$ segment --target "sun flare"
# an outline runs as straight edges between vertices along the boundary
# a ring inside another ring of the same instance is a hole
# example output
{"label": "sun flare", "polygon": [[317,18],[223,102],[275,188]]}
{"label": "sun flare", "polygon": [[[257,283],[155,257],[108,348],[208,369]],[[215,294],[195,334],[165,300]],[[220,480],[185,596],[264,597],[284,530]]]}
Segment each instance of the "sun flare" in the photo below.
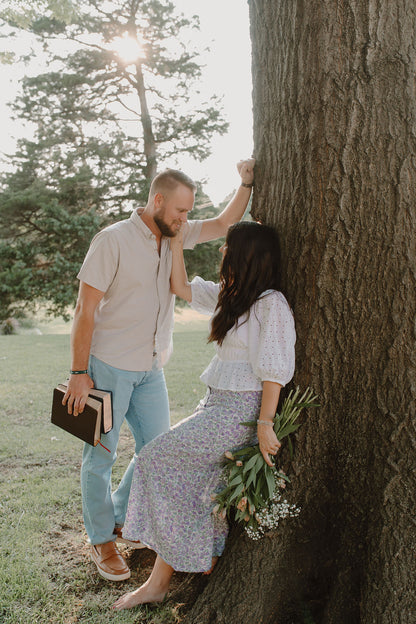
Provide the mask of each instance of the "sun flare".
{"label": "sun flare", "polygon": [[142,47],[136,39],[132,37],[126,32],[122,37],[118,37],[114,39],[111,45],[112,49],[115,51],[122,61],[128,64],[134,63],[140,58],[144,56],[144,52]]}

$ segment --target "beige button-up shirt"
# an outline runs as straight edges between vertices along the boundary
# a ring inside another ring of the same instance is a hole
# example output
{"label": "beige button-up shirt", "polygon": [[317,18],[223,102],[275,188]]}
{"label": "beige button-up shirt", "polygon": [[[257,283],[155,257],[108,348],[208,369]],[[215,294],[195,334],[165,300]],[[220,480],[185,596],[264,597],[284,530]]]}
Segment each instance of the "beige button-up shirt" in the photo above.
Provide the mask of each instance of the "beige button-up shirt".
{"label": "beige button-up shirt", "polygon": [[[91,354],[110,365],[124,370],[143,371],[152,369],[153,353],[157,353],[158,363],[161,368],[165,365],[172,351],[173,314],[175,297],[170,291],[170,277],[172,261],[169,238],[162,237],[159,257],[156,238],[135,209],[129,219],[114,224],[99,232],[93,239],[78,276],[80,280],[105,293],[96,310],[91,349]],[[184,248],[193,248],[198,240],[203,221],[190,221],[184,227]]]}

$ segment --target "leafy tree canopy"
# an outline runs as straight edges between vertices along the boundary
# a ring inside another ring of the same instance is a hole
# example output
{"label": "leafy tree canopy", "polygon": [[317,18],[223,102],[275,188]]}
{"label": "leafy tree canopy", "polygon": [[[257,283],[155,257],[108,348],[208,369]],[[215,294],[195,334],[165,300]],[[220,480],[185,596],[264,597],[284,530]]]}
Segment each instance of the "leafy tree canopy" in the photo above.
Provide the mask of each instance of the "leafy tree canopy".
{"label": "leafy tree canopy", "polygon": [[[124,0],[109,2],[86,0],[79,8],[68,2],[65,15],[58,13],[51,2],[35,2],[19,22],[15,14],[3,15],[13,27],[25,28],[42,43],[49,71],[23,78],[21,93],[13,104],[14,115],[33,129],[33,138],[20,140],[16,154],[10,159],[12,170],[0,179],[0,224],[2,232],[0,243],[1,316],[5,318],[22,305],[27,308],[28,302],[47,301],[52,314],[64,314],[75,299],[77,286],[76,275],[93,234],[108,223],[127,216],[133,206],[145,204],[151,179],[163,166],[176,166],[183,153],[202,160],[210,154],[210,139],[214,133],[225,133],[227,126],[220,111],[217,97],[205,102],[198,92],[197,85],[201,72],[199,54],[184,43],[188,29],[198,28],[198,19],[177,14],[173,3],[163,0]],[[135,59],[127,58],[125,50],[117,52],[117,46],[124,42],[136,45]],[[36,12],[45,7],[44,14]]]}
{"label": "leafy tree canopy", "polygon": [[[37,137],[41,142],[45,160],[52,155],[67,156],[68,151],[89,162],[94,170],[102,163],[102,155],[95,152],[105,150],[105,156],[121,169],[118,173],[118,199],[136,198],[153,177],[160,163],[176,161],[180,155],[185,153],[202,160],[210,154],[210,140],[213,134],[226,132],[227,125],[220,114],[218,98],[214,97],[207,101],[199,97],[196,85],[201,76],[199,54],[181,41],[190,29],[198,28],[197,17],[188,18],[176,14],[173,3],[163,0],[127,0],[115,2],[98,2],[87,0],[69,24],[54,17],[43,16],[32,21],[28,29],[44,43],[50,71],[24,79],[22,96],[15,102],[14,108],[16,116],[35,125]],[[126,57],[137,45],[133,60]],[[131,47],[126,53],[123,43]]]}
{"label": "leafy tree canopy", "polygon": [[23,28],[27,28],[39,14],[48,14],[57,19],[66,22],[70,22],[75,16],[77,12],[78,2],[71,0],[33,0],[29,3],[25,0],[3,0],[0,15],[1,19],[13,25]]}

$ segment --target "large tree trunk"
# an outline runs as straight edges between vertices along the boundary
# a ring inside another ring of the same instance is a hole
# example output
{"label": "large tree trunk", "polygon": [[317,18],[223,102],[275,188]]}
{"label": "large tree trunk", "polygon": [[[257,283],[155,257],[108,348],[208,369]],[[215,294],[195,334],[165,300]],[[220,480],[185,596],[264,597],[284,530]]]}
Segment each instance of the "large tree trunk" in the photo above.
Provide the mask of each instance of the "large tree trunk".
{"label": "large tree trunk", "polygon": [[415,328],[416,276],[416,87],[416,6],[414,0],[250,0],[253,57],[255,154],[258,162],[253,216],[276,226],[281,235],[286,293],[295,313],[298,334],[296,383],[303,387],[310,385],[320,395],[321,407],[309,415],[297,436],[290,494],[302,507],[301,517],[283,522],[279,531],[257,544],[233,530],[225,554],[187,618],[188,623],[277,624],[308,622],[339,624],[413,624],[416,620],[416,532],[414,514],[416,499],[416,449],[415,416],[416,376]]}

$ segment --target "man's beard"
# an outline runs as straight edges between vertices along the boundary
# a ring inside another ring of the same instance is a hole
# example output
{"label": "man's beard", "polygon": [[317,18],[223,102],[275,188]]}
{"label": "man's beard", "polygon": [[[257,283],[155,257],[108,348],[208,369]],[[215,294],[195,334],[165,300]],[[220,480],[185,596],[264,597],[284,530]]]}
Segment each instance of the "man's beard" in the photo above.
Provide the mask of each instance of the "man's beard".
{"label": "man's beard", "polygon": [[154,221],[158,227],[162,235],[166,237],[174,237],[177,235],[177,231],[172,230],[165,222],[162,217],[164,216],[154,215],[153,220],[154,218]]}

